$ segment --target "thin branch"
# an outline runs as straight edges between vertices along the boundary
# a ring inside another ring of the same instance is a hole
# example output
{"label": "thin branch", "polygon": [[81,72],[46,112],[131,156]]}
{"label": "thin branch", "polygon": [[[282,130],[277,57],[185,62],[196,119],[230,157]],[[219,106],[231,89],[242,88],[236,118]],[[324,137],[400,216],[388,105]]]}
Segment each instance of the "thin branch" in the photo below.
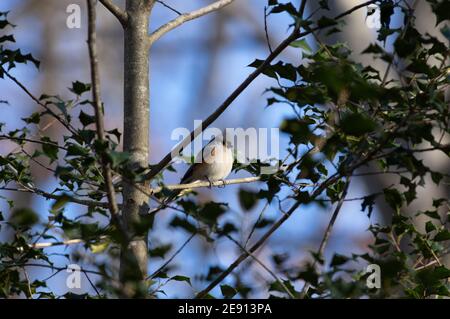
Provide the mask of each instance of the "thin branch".
{"label": "thin branch", "polygon": [[49,280],[54,277],[62,271],[65,269],[61,269],[54,271],[52,274],[46,277],[41,281],[46,282]]}
{"label": "thin branch", "polygon": [[227,234],[226,237],[236,244],[241,250],[247,254],[252,258],[265,270],[272,276],[275,280],[286,292],[291,299],[295,299],[295,297],[289,289],[279,277],[267,266],[252,253],[248,251],[237,241],[233,238]]}
{"label": "thin branch", "polygon": [[[69,269],[68,266],[60,267],[55,266],[48,264],[28,263],[0,263],[1,266],[6,268],[19,267],[23,268],[24,267],[36,267],[47,268],[58,272],[63,271]],[[88,270],[80,267],[80,271],[104,277],[111,279],[107,274],[98,271],[92,270]]]}
{"label": "thin branch", "polygon": [[427,268],[436,264],[437,264],[437,261],[436,260],[432,260],[432,261],[424,265],[414,268],[415,271],[417,271]]}
{"label": "thin branch", "polygon": [[[169,202],[162,202],[156,199],[153,195],[162,191],[165,189],[172,190],[176,190],[191,189],[203,187],[207,187],[211,188],[213,186],[221,187],[225,187],[225,185],[237,184],[248,183],[258,181],[263,177],[259,176],[254,177],[250,177],[235,179],[226,180],[211,182],[205,181],[201,182],[197,182],[186,184],[181,184],[167,185],[163,187],[149,188],[137,186],[135,184],[135,188],[147,196],[159,202],[159,206],[150,211],[149,214],[155,214],[165,208],[169,208],[176,209],[170,205],[169,207]],[[171,197],[170,201],[174,200],[177,197]]]}
{"label": "thin branch", "polygon": [[333,20],[337,20],[342,18],[353,13],[353,12],[365,7],[366,7],[371,4],[378,2],[380,1],[378,0],[370,0],[372,1],[367,1],[358,5],[357,5],[346,11],[334,17]]}
{"label": "thin branch", "polygon": [[358,173],[352,174],[352,177],[359,177],[375,175],[384,175],[391,174],[398,175],[406,173],[410,173],[409,172],[408,170],[396,170],[398,171],[392,170],[386,170],[384,171],[375,171]]}
{"label": "thin branch", "polygon": [[26,151],[24,147],[21,148],[21,149],[24,154],[28,157],[28,159],[35,163],[39,166],[48,171],[56,175],[56,171],[53,169],[49,167],[48,167],[37,160],[30,154]]}
{"label": "thin branch", "polygon": [[402,250],[399,244],[398,239],[394,234],[393,230],[391,229],[389,233],[389,236],[394,245],[394,246],[397,251],[397,252],[401,253],[402,251]]}
{"label": "thin branch", "polygon": [[56,222],[57,221],[53,220],[47,223],[44,229],[34,240],[32,244],[33,245],[37,243],[55,224]]}
{"label": "thin branch", "polygon": [[[60,199],[62,195],[58,195],[46,192],[40,189],[33,187],[27,187],[23,189],[17,188],[5,187],[1,187],[0,190],[13,191],[18,192],[33,193],[41,196],[47,199],[51,199],[58,200]],[[67,194],[67,200],[72,203],[78,204],[90,207],[99,207],[108,208],[109,204],[106,202],[102,202],[91,200],[86,200],[71,196]]]}
{"label": "thin branch", "polygon": [[346,184],[345,185],[340,199],[334,211],[329,223],[327,227],[320,245],[318,250],[318,254],[319,256],[323,256],[324,251],[330,237],[332,229],[343,204],[347,195],[348,190],[350,183],[350,179],[348,179]]}
{"label": "thin branch", "polygon": [[81,270],[87,279],[91,286],[94,290],[99,298],[100,296],[101,298],[101,295],[98,290],[97,288],[92,281],[89,276],[87,272],[83,270]]}
{"label": "thin branch", "polygon": [[218,187],[235,184],[239,184],[256,182],[261,180],[262,176],[257,176],[253,177],[248,177],[235,179],[231,179],[211,182],[207,181],[196,182],[185,184],[179,184],[167,185],[163,187],[149,188],[147,195],[151,195],[160,192],[165,189],[172,190],[176,190],[191,189],[205,187],[217,186]]}
{"label": "thin branch", "polygon": [[81,239],[72,239],[70,240],[58,242],[50,242],[38,243],[29,245],[30,247],[31,248],[40,249],[57,246],[70,245],[82,243],[85,243],[85,240]]}
{"label": "thin branch", "polygon": [[128,15],[126,11],[121,9],[121,8],[114,4],[112,0],[99,0],[103,5],[106,8],[117,18],[123,27],[125,27],[127,23],[128,17]]}
{"label": "thin branch", "polygon": [[303,17],[306,6],[307,0],[302,0],[301,5],[300,3],[299,13],[299,17]]}
{"label": "thin branch", "polygon": [[33,295],[31,289],[30,279],[26,270],[24,269],[26,268],[23,268],[24,274],[27,282],[27,286],[29,295],[29,299],[33,299]]}
{"label": "thin branch", "polygon": [[[368,196],[363,196],[359,197],[347,198],[342,201],[346,202],[359,201],[366,199]],[[321,203],[326,202],[330,202],[333,200],[329,199],[316,199],[315,202]],[[373,193],[369,195],[370,196],[374,196],[375,197],[379,196],[383,194],[383,192],[376,192],[378,193]]]}
{"label": "thin branch", "polygon": [[43,141],[25,138],[16,137],[7,135],[0,135],[0,140],[12,140],[18,142],[28,142],[38,144],[51,146],[56,147],[60,149],[68,151],[67,150],[67,148],[59,145],[56,143],[51,142],[47,141]]}
{"label": "thin branch", "polygon": [[145,279],[147,280],[152,279],[158,275],[162,270],[168,266],[172,261],[186,246],[195,236],[198,233],[192,233],[190,237],[180,246],[177,250],[166,262],[150,275]]}
{"label": "thin branch", "polygon": [[149,35],[148,40],[150,45],[160,38],[165,34],[186,22],[200,17],[205,15],[211,12],[216,11],[232,3],[235,0],[219,0],[209,5],[189,13],[185,13],[174,19],[165,24],[159,28]]}
{"label": "thin branch", "polygon": [[267,19],[268,15],[267,11],[267,7],[264,7],[264,27],[266,42],[270,53],[272,53],[273,52],[270,41],[268,30]]}
{"label": "thin branch", "polygon": [[44,108],[47,112],[59,122],[70,132],[74,135],[78,135],[78,134],[75,129],[71,126],[71,124],[67,122],[63,119],[57,114],[50,109],[47,105],[43,103],[28,90],[21,82],[2,67],[0,65],[0,67],[5,75],[15,83],[35,102],[40,106]]}
{"label": "thin branch", "polygon": [[[153,168],[149,174],[147,174],[146,179],[151,179],[164,169],[172,160],[172,154],[178,154],[205,129],[215,121],[248,86],[257,78],[274,59],[290,45],[292,41],[310,34],[313,31],[322,29],[327,27],[320,27],[312,28],[308,31],[300,32],[300,25],[297,25],[289,36],[274,49],[261,64],[258,68],[257,68],[235,89],[217,109],[202,122],[201,126],[194,129],[189,136],[188,136],[176,146],[174,150],[169,153],[157,164]],[[370,4],[374,3],[379,0],[371,0],[354,7],[334,17],[335,20],[341,19],[359,9],[365,7]]]}
{"label": "thin branch", "polygon": [[[47,242],[30,244],[29,247],[32,248],[37,249],[41,249],[58,246],[67,246],[77,244],[90,242],[83,239],[70,239],[70,240],[55,242]],[[101,236],[97,239],[102,239],[106,238],[106,236]]]}
{"label": "thin branch", "polygon": [[[413,269],[416,271],[418,271],[428,267],[432,266],[436,264],[439,264],[439,258],[436,258],[428,263],[420,266],[418,266],[418,263],[414,265]],[[446,258],[446,257],[449,253],[449,249],[442,251],[440,258]]]}
{"label": "thin branch", "polygon": [[434,249],[430,246],[431,245],[427,243],[426,245],[428,249],[432,255],[434,259],[439,266],[442,266],[442,264],[439,258],[434,251]]}
{"label": "thin branch", "polygon": [[250,240],[253,234],[256,229],[257,226],[262,219],[265,212],[269,206],[270,202],[268,201],[267,201],[260,213],[257,219],[248,235],[244,245],[244,247],[247,247],[248,243]]}
{"label": "thin branch", "polygon": [[[317,254],[321,259],[322,257],[331,234],[332,229],[347,195],[348,190],[350,183],[350,178],[348,178],[343,190],[341,197],[334,211],[327,227],[323,236],[322,240],[318,249]],[[306,295],[310,287],[310,283],[306,283],[303,288],[300,294],[300,298],[304,298]],[[313,264],[314,268],[316,264],[316,259]]]}
{"label": "thin branch", "polygon": [[[103,112],[100,97],[100,83],[96,47],[96,34],[95,30],[96,18],[95,5],[94,0],[87,0],[88,8],[88,45],[90,61],[91,77],[92,87],[93,103],[95,110],[96,126],[98,138],[101,144],[106,143],[104,128]],[[107,195],[111,216],[114,222],[125,238],[127,238],[127,232],[120,219],[118,206],[116,200],[114,187],[112,183],[112,175],[110,165],[105,152],[102,152],[101,157],[101,162],[105,183],[105,190]]]}
{"label": "thin branch", "polygon": [[167,8],[172,11],[181,16],[182,14],[181,12],[171,6],[168,5],[164,2],[159,0],[155,0],[155,2],[156,2]]}

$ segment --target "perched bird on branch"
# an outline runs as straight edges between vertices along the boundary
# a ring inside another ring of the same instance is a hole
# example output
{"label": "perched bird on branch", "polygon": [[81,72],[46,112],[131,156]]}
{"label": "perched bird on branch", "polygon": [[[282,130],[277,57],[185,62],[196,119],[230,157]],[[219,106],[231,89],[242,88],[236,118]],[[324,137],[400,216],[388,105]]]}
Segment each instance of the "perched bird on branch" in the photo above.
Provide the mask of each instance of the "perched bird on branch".
{"label": "perched bird on branch", "polygon": [[204,181],[213,182],[225,179],[231,172],[233,164],[233,155],[231,145],[222,134],[221,136],[217,136],[204,147],[202,151],[198,154],[194,164],[189,168],[179,183],[184,184],[200,181]]}
{"label": "perched bird on branch", "polygon": [[[195,161],[189,168],[181,179],[180,184],[187,184],[205,181],[211,183],[224,180],[229,175],[232,170],[234,159],[231,143],[227,141],[225,136],[223,134],[217,135],[208,143],[196,157]],[[155,213],[167,206],[171,202],[178,197],[190,191],[190,189],[184,189],[175,191],[161,203],[160,207],[155,208],[151,213]]]}

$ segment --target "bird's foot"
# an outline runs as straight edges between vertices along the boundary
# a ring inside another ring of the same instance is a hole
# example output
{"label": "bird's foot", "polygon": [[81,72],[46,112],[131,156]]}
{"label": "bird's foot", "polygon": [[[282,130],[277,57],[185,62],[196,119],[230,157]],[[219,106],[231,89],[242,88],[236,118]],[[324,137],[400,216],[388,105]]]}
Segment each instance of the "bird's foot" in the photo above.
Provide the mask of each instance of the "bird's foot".
{"label": "bird's foot", "polygon": [[211,189],[213,185],[213,182],[206,176],[205,176],[207,180],[209,183],[209,184],[208,188]]}

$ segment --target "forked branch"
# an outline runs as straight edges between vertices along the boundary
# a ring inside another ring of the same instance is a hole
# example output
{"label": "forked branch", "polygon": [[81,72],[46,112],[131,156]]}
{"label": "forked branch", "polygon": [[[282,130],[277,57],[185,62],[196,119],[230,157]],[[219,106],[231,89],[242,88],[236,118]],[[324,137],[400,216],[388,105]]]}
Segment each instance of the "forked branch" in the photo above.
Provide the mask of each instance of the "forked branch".
{"label": "forked branch", "polygon": [[128,19],[127,11],[123,10],[115,4],[114,4],[112,0],[99,0],[103,5],[106,8],[117,18],[124,28],[126,24]]}
{"label": "forked branch", "polygon": [[189,13],[185,13],[170,21],[159,28],[149,35],[148,41],[150,45],[160,38],[165,34],[170,31],[176,28],[186,22],[198,18],[214,11],[216,11],[232,3],[235,0],[219,0],[209,5]]}

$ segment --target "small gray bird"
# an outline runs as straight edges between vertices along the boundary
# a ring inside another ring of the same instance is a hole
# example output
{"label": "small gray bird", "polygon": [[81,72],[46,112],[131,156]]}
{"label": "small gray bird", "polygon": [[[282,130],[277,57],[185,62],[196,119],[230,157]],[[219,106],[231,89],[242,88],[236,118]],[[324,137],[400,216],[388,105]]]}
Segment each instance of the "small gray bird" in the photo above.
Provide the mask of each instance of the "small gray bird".
{"label": "small gray bird", "polygon": [[[231,144],[227,142],[225,138],[224,139],[222,134],[221,136],[215,136],[203,149],[197,156],[195,163],[190,166],[181,180],[179,184],[185,184],[206,181],[211,183],[225,179],[231,172],[234,160]],[[171,196],[165,199],[161,206],[153,210],[152,213],[155,213],[162,209],[180,195],[189,191],[189,189],[184,189],[182,190],[174,191]]]}
{"label": "small gray bird", "polygon": [[198,154],[195,162],[187,171],[181,180],[180,184],[195,183],[193,182],[206,181],[213,182],[223,180],[229,175],[232,169],[234,159],[231,147],[231,145],[223,136],[217,136],[203,148],[202,152]]}

